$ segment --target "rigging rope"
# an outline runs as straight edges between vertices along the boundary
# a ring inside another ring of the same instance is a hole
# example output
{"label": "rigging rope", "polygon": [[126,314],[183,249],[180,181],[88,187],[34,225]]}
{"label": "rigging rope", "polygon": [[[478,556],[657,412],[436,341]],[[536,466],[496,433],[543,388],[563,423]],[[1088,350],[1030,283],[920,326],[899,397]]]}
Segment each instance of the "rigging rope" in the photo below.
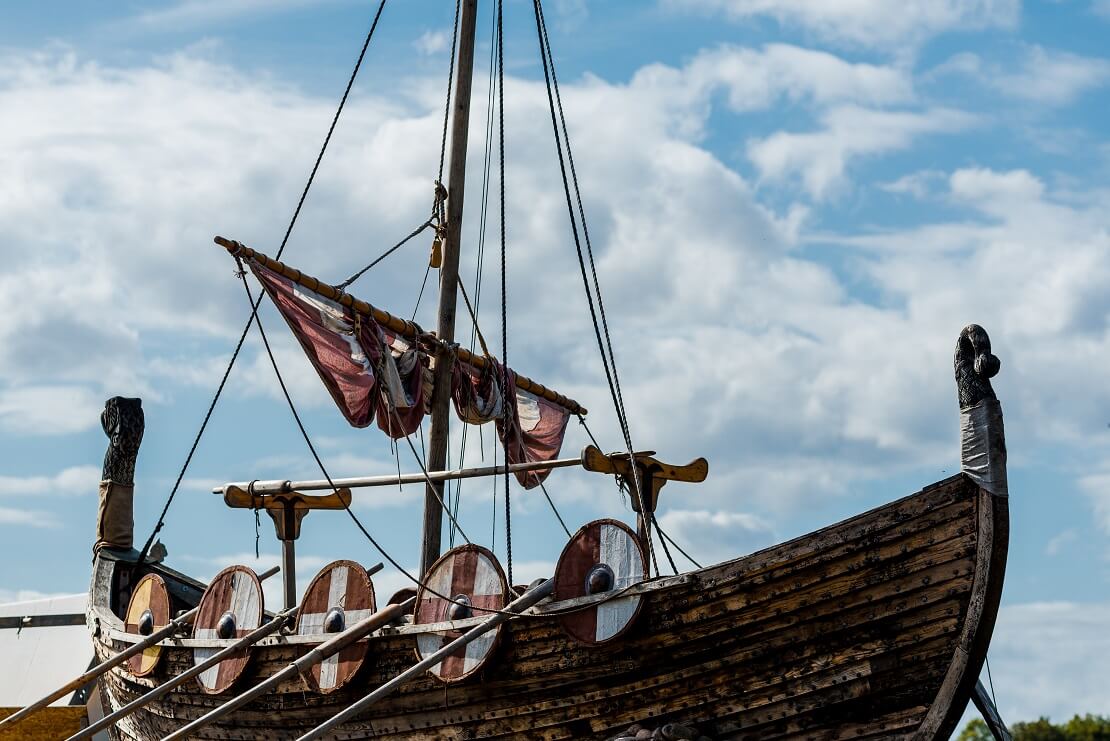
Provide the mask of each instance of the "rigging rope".
{"label": "rigging rope", "polygon": [[355,281],[386,258],[395,252],[405,244],[433,225],[434,217],[427,220],[396,244],[388,249],[370,263],[334,287],[340,290],[344,290]]}
{"label": "rigging rope", "polygon": [[[256,316],[262,296],[256,302],[252,302],[252,310],[194,440],[156,523],[138,557],[137,567],[143,564],[158,533],[163,528],[166,516],[189,466],[241,350],[250,327]],[[386,0],[381,0],[327,133],[274,259],[280,259],[308,194],[358,73],[379,22]]]}
{"label": "rigging rope", "polygon": [[[585,215],[570,148],[570,142],[559,93],[553,58],[540,0],[533,0],[534,10],[552,126],[568,210],[582,278],[598,347],[606,377],[627,450],[631,460],[635,461],[634,452],[616,370],[615,357],[612,357],[612,345],[601,299],[600,285],[597,281],[596,270],[593,266],[593,254],[585,223]],[[592,288],[587,272],[567,171],[568,160],[571,167],[575,190],[591,265],[594,284]],[[642,512],[647,512],[638,467],[631,465],[634,483]],[[645,518],[645,527],[647,531],[646,546],[656,573],[660,573],[652,544],[650,519]],[[593,294],[596,290],[599,306],[595,310]],[[567,158],[563,153],[563,141],[567,147]],[[598,308],[602,316],[602,323],[598,323]],[[601,338],[603,326],[605,339]],[[562,137],[560,137],[560,123],[562,127]]]}
{"label": "rigging rope", "polygon": [[[510,429],[511,415],[510,399],[508,386],[509,374],[507,347],[507,258],[505,189],[504,89],[503,32],[503,1],[497,0],[497,37],[498,107],[500,212],[501,299],[503,390],[503,406],[506,429]],[[507,568],[509,584],[513,584],[512,571],[511,504],[510,493],[510,474],[508,468],[508,448],[506,443],[505,455],[506,463],[504,491],[505,501]]]}
{"label": "rigging rope", "polygon": [[[475,300],[473,306],[468,305],[472,319],[472,323],[469,350],[473,355],[479,334],[476,315],[480,305],[487,224],[493,126],[494,98],[495,43],[491,43],[487,80],[487,102],[483,157],[483,174],[477,254],[475,273]],[[465,455],[470,425],[464,425],[460,439],[459,457],[460,465],[465,459]],[[464,481],[460,479],[454,483],[454,505],[456,513],[461,505],[461,491]],[[496,38],[496,8],[491,14],[491,38]],[[481,457],[484,462],[484,444],[479,430],[479,444],[481,448]],[[463,284],[460,278],[459,285],[468,301]],[[452,547],[454,543],[453,529],[449,534]],[[496,508],[496,478],[494,478],[494,496]],[[483,340],[483,351],[487,356],[489,353]],[[496,546],[491,538],[491,550]]]}

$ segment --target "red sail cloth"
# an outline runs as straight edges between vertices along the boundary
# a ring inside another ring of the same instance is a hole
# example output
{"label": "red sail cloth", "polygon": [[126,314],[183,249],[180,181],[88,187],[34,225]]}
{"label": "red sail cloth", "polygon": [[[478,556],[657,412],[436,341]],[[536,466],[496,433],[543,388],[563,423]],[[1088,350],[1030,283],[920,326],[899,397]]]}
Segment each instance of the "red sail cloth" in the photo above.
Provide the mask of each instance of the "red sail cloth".
{"label": "red sail cloth", "polygon": [[370,318],[358,316],[352,310],[308,289],[252,260],[247,260],[248,265],[284,318],[340,410],[353,427],[365,427],[373,422],[378,398],[374,369],[380,357],[381,340],[374,337],[374,333],[381,333],[378,325]]}
{"label": "red sail cloth", "polygon": [[[458,416],[475,424],[496,419],[498,434],[506,452],[509,464],[539,462],[554,459],[559,453],[569,418],[569,410],[515,386],[516,373],[489,359],[490,364],[485,370],[458,363],[453,376],[453,396]],[[542,483],[550,473],[550,469],[515,472],[518,482],[526,489],[534,488]],[[504,414],[500,391],[501,386],[514,390],[513,403],[509,405],[509,415]]]}
{"label": "red sail cloth", "polygon": [[[379,428],[395,439],[414,433],[425,415],[425,395],[429,392],[424,382],[427,355],[384,332],[372,318],[355,314],[352,310],[269,269],[252,259],[246,262],[281,313],[345,418],[355,427],[367,427],[377,418]],[[490,365],[483,369],[456,361],[452,379],[452,395],[458,416],[465,421],[478,424],[496,420],[498,433],[510,464],[540,462],[554,459],[559,453],[569,418],[569,410],[515,386],[516,374],[489,358]],[[536,487],[550,474],[550,469],[515,473],[520,484],[527,490]],[[382,372],[389,374],[398,365],[393,352],[400,353],[399,385],[391,394],[389,380],[377,376]],[[502,387],[514,390],[508,416],[503,413]]]}

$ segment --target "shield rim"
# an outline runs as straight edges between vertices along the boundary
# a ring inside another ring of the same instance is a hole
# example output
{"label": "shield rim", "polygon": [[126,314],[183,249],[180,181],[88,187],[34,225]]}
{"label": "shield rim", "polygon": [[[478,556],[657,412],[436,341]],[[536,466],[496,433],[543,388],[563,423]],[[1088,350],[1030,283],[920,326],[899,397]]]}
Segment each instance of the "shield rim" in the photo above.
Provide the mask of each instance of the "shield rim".
{"label": "shield rim", "polygon": [[[645,581],[649,578],[647,555],[634,530],[624,522],[611,518],[601,518],[589,522],[582,526],[567,542],[559,557],[553,578],[557,587],[551,599],[555,602],[587,596],[583,594],[568,596],[558,594],[559,574],[572,545],[583,536],[590,528],[605,525],[613,525],[624,531],[635,545],[639,553]],[[636,622],[645,602],[643,594],[626,597],[635,600],[635,608],[625,625],[611,636],[603,640],[588,640],[571,631],[566,624],[566,615],[559,616],[560,625],[568,636],[586,646],[600,646],[611,642],[623,636]],[[588,609],[596,612],[598,605],[591,605]]]}
{"label": "shield rim", "polygon": [[[431,574],[449,558],[466,551],[474,551],[487,558],[494,567],[501,585],[502,605],[499,609],[503,609],[509,600],[509,587],[505,573],[495,554],[489,549],[475,543],[468,543],[450,549],[434,562],[422,580],[418,589],[413,611],[413,625],[424,624],[418,622],[419,606],[426,591],[426,584]],[[489,649],[479,662],[469,671],[456,677],[444,678],[430,668],[427,673],[445,684],[458,683],[483,670],[499,648],[503,634],[504,622],[494,629],[495,635]],[[420,652],[418,642],[413,648],[418,660],[423,660],[423,656]]]}
{"label": "shield rim", "polygon": [[[359,563],[349,559],[338,559],[327,564],[315,575],[306,588],[301,600],[302,606],[306,601],[308,596],[324,574],[339,566],[344,566],[357,569],[365,579],[367,584],[370,598],[370,611],[374,613],[377,609],[376,602],[376,595],[372,579],[366,568]],[[310,670],[302,675],[313,690],[324,695],[332,693],[344,687],[355,678],[365,662],[369,647],[367,641],[363,639],[352,644],[348,649],[357,646],[362,646],[362,655],[358,658],[356,667],[345,680],[328,689],[321,689],[314,673]],[[302,614],[299,610],[294,631],[300,636],[301,618]],[[329,634],[321,634],[321,643],[331,638]]]}
{"label": "shield rim", "polygon": [[[260,581],[255,571],[246,565],[232,565],[223,569],[214,576],[205,590],[197,607],[197,617],[199,618],[205,600],[211,592],[211,587],[221,579],[237,571],[245,573],[249,575],[259,595],[257,624],[262,625],[262,619],[265,615],[264,594]],[[248,666],[252,653],[253,646],[248,646],[241,650],[242,657],[238,658],[233,656],[220,662],[215,666],[221,666],[228,661],[242,662],[240,668],[228,682],[227,686],[221,689],[210,689],[201,682],[199,673],[196,678],[197,683],[206,694],[213,695],[221,694],[229,689],[237,682]],[[196,632],[200,627],[199,621],[194,621],[191,634],[192,638],[197,638]],[[194,667],[196,664],[196,648],[193,649]]]}

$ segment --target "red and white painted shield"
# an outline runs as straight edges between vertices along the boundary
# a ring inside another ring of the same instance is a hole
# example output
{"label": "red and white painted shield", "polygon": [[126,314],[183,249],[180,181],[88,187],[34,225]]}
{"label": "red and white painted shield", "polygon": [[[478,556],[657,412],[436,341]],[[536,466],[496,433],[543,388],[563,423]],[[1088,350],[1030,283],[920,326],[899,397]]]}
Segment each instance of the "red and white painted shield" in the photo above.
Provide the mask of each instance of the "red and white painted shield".
{"label": "red and white painted shield", "polygon": [[[125,632],[133,634],[147,636],[167,625],[170,620],[170,603],[164,580],[158,574],[146,574],[137,584],[132,594],[125,616]],[[161,646],[153,645],[127,660],[126,668],[133,676],[140,677],[150,674],[157,665],[161,655]]]}
{"label": "red and white painted shield", "polygon": [[[348,560],[338,560],[328,565],[317,574],[307,588],[297,620],[297,634],[318,637],[322,643],[369,616],[376,610],[375,594],[371,580],[366,570],[358,563]],[[306,676],[315,689],[325,694],[335,691],[352,679],[362,665],[367,649],[367,642],[363,640],[354,643],[313,666]]]}
{"label": "red and white painted shield", "polygon": [[[618,591],[642,581],[647,570],[645,556],[635,533],[623,523],[609,518],[591,522],[579,530],[563,550],[556,568],[554,600],[559,601]],[[571,636],[585,644],[599,644],[617,638],[629,628],[638,614],[642,600],[640,595],[619,596],[561,616],[562,625]]]}
{"label": "red and white painted shield", "polygon": [[[451,549],[433,565],[417,595],[414,623],[422,625],[490,615],[489,610],[500,610],[505,606],[508,588],[504,574],[494,554],[481,546],[469,544]],[[500,625],[452,654],[428,671],[445,682],[457,682],[477,671],[493,652],[501,633]],[[462,629],[417,634],[417,652],[423,658],[439,650],[448,643],[462,635]]]}
{"label": "red and white painted shield", "polygon": [[[236,565],[227,568],[217,574],[204,593],[194,625],[193,637],[199,639],[228,639],[241,638],[260,625],[263,612],[263,595],[260,582],[254,571],[247,567]],[[229,688],[244,670],[249,659],[249,648],[204,671],[197,678],[204,691],[210,694],[217,694]],[[226,646],[209,647],[197,647],[193,649],[194,663],[198,665]]]}

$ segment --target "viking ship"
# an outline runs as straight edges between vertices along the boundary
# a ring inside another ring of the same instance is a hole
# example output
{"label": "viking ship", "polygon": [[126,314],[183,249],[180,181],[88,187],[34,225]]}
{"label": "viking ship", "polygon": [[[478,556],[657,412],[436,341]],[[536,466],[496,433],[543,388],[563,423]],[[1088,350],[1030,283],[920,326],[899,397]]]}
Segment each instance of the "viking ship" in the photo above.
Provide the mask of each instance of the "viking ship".
{"label": "viking ship", "polygon": [[[881,507],[781,544],[710,566],[668,575],[655,572],[658,494],[667,481],[700,482],[709,474],[705,459],[677,466],[631,448],[610,454],[590,445],[577,457],[559,457],[568,418],[587,413],[578,403],[510,369],[488,352],[461,349],[453,340],[477,0],[461,0],[457,23],[449,180],[435,188],[433,266],[439,273],[438,329],[432,333],[280,261],[231,239],[216,239],[276,306],[348,422],[403,440],[431,416],[427,464],[419,473],[346,479],[232,482],[218,488],[228,506],[267,512],[283,545],[284,608],[266,612],[258,574],[233,564],[205,584],[167,566],[162,547],[133,548],[133,473],[144,428],[140,401],[116,397],[108,401],[101,419],[110,441],[105,460],[87,619],[100,666],[74,682],[96,681],[107,716],[72,739],[107,730],[113,739],[202,738],[206,739],[363,738],[414,739],[525,738],[947,739],[970,701],[987,702],[976,686],[999,608],[1008,544],[1006,457],[1001,408],[989,381],[1000,368],[984,329],[970,324],[958,336],[954,359],[961,432],[962,472]],[[494,553],[470,543],[441,553],[444,481],[471,476],[512,476],[528,490],[574,465],[619,480],[636,514],[635,528],[612,518],[585,523],[563,548],[552,576],[525,586],[510,585]],[[426,501],[420,570],[413,588],[379,601],[370,570],[350,559],[329,564],[297,595],[295,545],[305,516],[316,509],[349,510],[354,488],[384,484],[425,483]],[[447,470],[447,426],[452,410],[465,424],[495,424],[505,457],[502,466]],[[549,94],[554,70],[539,2],[534,3]],[[569,150],[555,83],[551,109],[556,139]]]}

